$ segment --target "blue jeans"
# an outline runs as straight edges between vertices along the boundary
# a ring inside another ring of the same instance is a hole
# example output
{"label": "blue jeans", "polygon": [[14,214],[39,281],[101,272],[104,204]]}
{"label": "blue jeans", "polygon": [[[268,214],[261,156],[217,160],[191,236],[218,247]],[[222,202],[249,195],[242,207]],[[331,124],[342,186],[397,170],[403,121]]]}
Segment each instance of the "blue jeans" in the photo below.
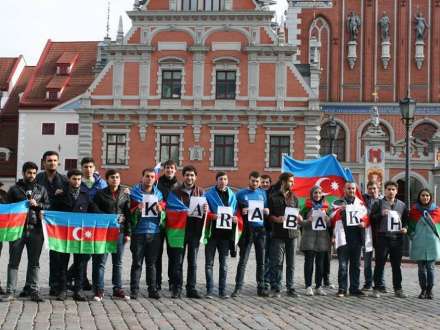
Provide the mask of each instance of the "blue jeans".
{"label": "blue jeans", "polygon": [[273,282],[273,275],[272,270],[270,266],[270,246],[272,237],[272,233],[266,229],[265,246],[265,263],[264,276],[265,288],[269,290],[269,284]]}
{"label": "blue jeans", "polygon": [[338,280],[339,290],[347,291],[348,283],[348,271],[349,273],[350,282],[349,293],[355,293],[359,291],[360,267],[360,261],[362,245],[345,245],[345,246],[339,247],[337,251],[339,264],[338,275]]}
{"label": "blue jeans", "polygon": [[[124,249],[124,234],[120,233],[117,244],[117,249],[116,253],[112,253],[112,278],[113,290],[120,289],[122,288],[122,260]],[[92,257],[92,276],[93,286],[95,291],[104,289],[104,283],[105,265],[109,254],[93,254]]]}
{"label": "blue jeans", "polygon": [[219,293],[224,293],[226,288],[226,281],[228,268],[227,261],[229,253],[229,240],[223,240],[211,238],[205,248],[205,264],[206,282],[207,292],[212,294],[214,285],[213,276],[213,268],[216,250],[218,251],[219,255]]}
{"label": "blue jeans", "polygon": [[419,261],[417,262],[418,266],[418,271],[419,283],[422,290],[427,290],[425,289],[431,290],[434,284],[435,276],[435,261]]}
{"label": "blue jeans", "polygon": [[287,290],[293,289],[294,283],[295,257],[296,252],[295,248],[296,242],[296,238],[288,239],[290,238],[282,239],[276,238],[272,238],[270,253],[271,263],[271,267],[273,275],[273,281],[271,284],[271,289],[278,291],[281,289],[281,283],[283,267],[284,256],[286,260],[286,286]]}

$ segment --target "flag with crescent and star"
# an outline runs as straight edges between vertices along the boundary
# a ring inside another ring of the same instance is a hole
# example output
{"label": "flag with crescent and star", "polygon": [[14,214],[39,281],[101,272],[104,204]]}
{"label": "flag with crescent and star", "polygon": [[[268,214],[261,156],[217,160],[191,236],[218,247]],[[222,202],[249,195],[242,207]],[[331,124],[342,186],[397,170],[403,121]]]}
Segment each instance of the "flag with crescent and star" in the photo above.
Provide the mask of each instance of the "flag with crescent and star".
{"label": "flag with crescent and star", "polygon": [[79,254],[96,254],[115,253],[117,250],[117,243],[120,231],[119,232],[118,214],[101,214],[46,211],[44,214],[43,228],[45,239],[49,249],[57,252]]}
{"label": "flag with crescent and star", "polygon": [[310,191],[312,187],[317,186],[321,187],[328,203],[331,204],[334,200],[344,196],[344,184],[348,181],[353,181],[353,177],[350,170],[342,167],[342,166],[334,155],[328,155],[318,159],[300,161],[292,158],[286,155],[283,155],[282,164],[282,172],[286,172],[293,173],[295,177],[293,191],[298,198],[300,203],[300,207],[304,206],[306,201],[310,196]]}
{"label": "flag with crescent and star", "polygon": [[26,221],[27,216],[28,212],[28,201],[23,201],[18,203],[6,204],[0,204],[0,242],[7,241],[14,241],[21,238]]}

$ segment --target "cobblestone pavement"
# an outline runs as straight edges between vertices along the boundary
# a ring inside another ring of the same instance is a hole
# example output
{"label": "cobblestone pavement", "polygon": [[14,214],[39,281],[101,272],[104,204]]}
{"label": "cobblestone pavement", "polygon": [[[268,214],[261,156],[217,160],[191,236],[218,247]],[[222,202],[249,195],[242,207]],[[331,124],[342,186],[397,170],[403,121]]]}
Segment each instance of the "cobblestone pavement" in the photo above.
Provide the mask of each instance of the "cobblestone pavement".
{"label": "cobblestone pavement", "polygon": [[[101,302],[92,301],[77,303],[71,300],[61,302],[47,299],[44,303],[37,304],[26,300],[18,300],[8,303],[0,303],[0,322],[2,329],[111,329],[244,329],[355,329],[368,328],[391,329],[399,328],[426,329],[440,329],[440,305],[437,299],[432,301],[418,299],[417,267],[412,264],[403,264],[404,287],[410,298],[404,299],[395,298],[391,293],[378,299],[349,297],[343,298],[335,298],[336,290],[328,290],[329,296],[323,297],[304,297],[303,262],[302,256],[297,256],[295,279],[295,286],[301,295],[298,299],[284,296],[280,298],[260,298],[256,296],[254,255],[251,255],[246,276],[246,285],[240,298],[223,300],[218,298],[211,300],[192,300],[185,298],[174,301],[166,289],[162,290],[163,298],[158,301],[149,300],[144,286],[138,300],[124,301],[111,299],[111,257],[108,261],[106,277],[106,298]],[[43,295],[48,298],[48,252],[44,251],[41,260],[41,274],[40,279]],[[124,260],[124,285],[128,292],[131,253],[127,248]],[[232,292],[234,282],[237,259],[229,259],[228,292]],[[204,252],[202,249],[199,255],[199,290],[204,293]],[[8,250],[4,247],[4,252],[0,259],[2,270],[0,278],[5,283]],[[19,289],[23,285],[26,263],[26,255],[24,255],[19,277]],[[332,260],[332,281],[336,283],[337,260]],[[391,287],[391,271],[388,265],[386,272],[387,286]]]}

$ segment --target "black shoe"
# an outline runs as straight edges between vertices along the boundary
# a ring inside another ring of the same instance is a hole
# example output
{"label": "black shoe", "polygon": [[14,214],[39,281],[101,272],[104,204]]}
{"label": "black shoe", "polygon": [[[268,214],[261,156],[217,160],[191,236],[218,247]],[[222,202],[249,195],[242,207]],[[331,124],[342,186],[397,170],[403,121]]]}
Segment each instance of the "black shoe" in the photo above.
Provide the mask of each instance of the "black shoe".
{"label": "black shoe", "polygon": [[257,291],[257,295],[260,297],[269,297],[269,293],[268,290],[267,290],[263,288],[258,288]]}
{"label": "black shoe", "polygon": [[219,297],[222,299],[228,299],[231,297],[224,291],[220,291],[219,293]]}
{"label": "black shoe", "polygon": [[71,291],[74,291],[75,289],[74,282],[72,281],[68,281],[66,285],[66,288]]}
{"label": "black shoe", "polygon": [[187,298],[198,299],[202,299],[202,297],[196,289],[192,289],[188,291],[187,292]]}
{"label": "black shoe", "polygon": [[136,292],[132,291],[130,294],[130,299],[135,300],[139,299],[138,298],[138,292]]}
{"label": "black shoe", "polygon": [[241,292],[241,290],[237,288],[236,288],[231,295],[232,298],[235,298],[240,296]]}
{"label": "black shoe", "polygon": [[287,292],[287,296],[294,298],[295,298],[299,297],[298,293],[294,290],[296,289],[288,289]]}
{"label": "black shoe", "polygon": [[31,296],[31,293],[29,292],[30,291],[24,290],[20,292],[19,297],[22,298],[27,298]]}
{"label": "black shoe", "polygon": [[14,294],[10,293],[7,292],[5,296],[1,297],[0,300],[2,302],[10,302],[15,300],[16,299]]}
{"label": "black shoe", "polygon": [[281,293],[279,289],[276,289],[272,290],[272,292],[271,297],[275,298],[279,298],[281,297]]}
{"label": "black shoe", "polygon": [[49,293],[50,296],[56,296],[54,297],[58,296],[59,293],[58,290],[54,289],[55,288],[50,288]]}
{"label": "black shoe", "polygon": [[434,300],[434,295],[432,291],[432,289],[428,288],[426,292],[426,299],[432,300],[433,298]]}
{"label": "black shoe", "polygon": [[160,299],[161,296],[160,295],[158,291],[156,290],[152,291],[149,291],[149,295],[148,293],[149,298],[154,299]]}
{"label": "black shoe", "polygon": [[342,289],[339,289],[336,295],[336,296],[341,298],[346,296],[346,291]]}
{"label": "black shoe", "polygon": [[65,301],[67,299],[67,295],[66,291],[63,291],[59,293],[56,296],[56,300],[59,301]]}
{"label": "black shoe", "polygon": [[420,299],[424,299],[428,298],[426,296],[426,291],[427,290],[423,289],[422,290],[418,297]]}
{"label": "black shoe", "polygon": [[210,291],[208,291],[205,296],[206,299],[214,299],[214,296],[212,292]]}
{"label": "black shoe", "polygon": [[73,294],[73,300],[78,301],[84,302],[87,301],[87,297],[81,292],[77,292]]}
{"label": "black shoe", "polygon": [[360,291],[362,290],[358,290],[356,291],[350,292],[350,296],[363,297],[365,296],[364,292]]}
{"label": "black shoe", "polygon": [[34,292],[30,294],[30,300],[38,303],[39,302],[44,302],[45,300],[40,296],[39,292]]}
{"label": "black shoe", "polygon": [[91,291],[92,289],[93,288],[88,279],[86,279],[85,281],[84,279],[83,285],[83,287],[82,285],[84,291]]}
{"label": "black shoe", "polygon": [[171,298],[173,299],[177,299],[181,298],[181,289],[179,288],[173,288]]}
{"label": "black shoe", "polygon": [[2,287],[0,285],[0,295],[5,295],[6,293]]}
{"label": "black shoe", "polygon": [[162,290],[161,285],[162,284],[157,284],[156,288],[157,286],[157,291],[161,291]]}
{"label": "black shoe", "polygon": [[376,288],[376,290],[383,294],[387,294],[388,292],[386,288],[384,287],[380,287]]}

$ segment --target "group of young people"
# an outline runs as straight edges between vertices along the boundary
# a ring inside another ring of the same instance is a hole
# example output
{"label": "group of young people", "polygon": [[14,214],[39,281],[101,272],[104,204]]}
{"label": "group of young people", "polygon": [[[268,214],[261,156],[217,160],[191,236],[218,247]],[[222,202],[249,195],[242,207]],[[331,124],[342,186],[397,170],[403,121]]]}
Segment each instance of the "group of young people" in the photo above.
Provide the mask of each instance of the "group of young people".
{"label": "group of young people", "polygon": [[[240,296],[244,283],[245,273],[252,246],[255,248],[257,295],[263,297],[281,297],[283,267],[285,263],[285,284],[288,296],[297,298],[294,279],[297,240],[301,239],[299,249],[304,253],[304,275],[306,296],[327,295],[324,287],[335,288],[330,282],[330,263],[333,245],[338,257],[338,297],[369,295],[375,297],[387,292],[384,279],[384,268],[388,255],[391,263],[394,294],[403,299],[401,263],[405,234],[411,238],[411,258],[418,262],[421,292],[419,298],[433,299],[435,263],[440,257],[440,212],[429,189],[422,189],[414,206],[409,210],[405,204],[396,198],[398,185],[390,180],[384,184],[384,196],[381,196],[377,182],[369,182],[367,186],[368,193],[361,197],[354,182],[346,182],[342,199],[329,202],[320,186],[313,187],[304,206],[300,209],[299,201],[293,192],[294,176],[290,173],[282,173],[273,186],[270,177],[254,171],[249,174],[249,186],[236,192],[230,189],[227,172],[218,172],[215,176],[215,184],[206,191],[197,184],[198,170],[190,164],[182,168],[182,182],[177,181],[177,166],[172,160],[162,164],[162,175],[158,178],[154,168],[143,169],[139,183],[131,187],[122,186],[120,171],[113,169],[106,170],[105,180],[97,174],[94,159],[88,158],[81,159],[81,170],[69,170],[66,177],[57,171],[59,156],[57,152],[49,151],[43,155],[44,170],[37,174],[39,166],[27,161],[22,168],[23,176],[0,201],[6,203],[29,200],[29,210],[22,238],[9,243],[9,259],[6,288],[2,300],[7,302],[16,298],[17,277],[23,249],[27,248],[28,262],[25,285],[19,296],[38,302],[43,300],[39,288],[39,262],[44,239],[42,224],[44,210],[119,214],[120,230],[116,253],[111,254],[113,298],[126,299],[138,299],[144,262],[149,299],[160,299],[162,287],[162,266],[164,247],[168,256],[168,282],[172,299],[181,298],[184,280],[183,267],[185,258],[187,263],[186,297],[197,299],[214,297],[213,267],[217,252],[219,265],[218,296],[229,299],[226,283],[228,272],[228,258],[237,254],[239,258],[232,297]],[[73,254],[73,263],[69,269],[70,254],[50,250],[49,280],[50,294],[60,301],[66,300],[68,290],[73,291],[73,300],[86,301],[85,290],[93,290],[94,300],[101,301],[104,296],[104,277],[108,254]],[[185,232],[182,246],[172,245],[167,237],[167,224],[166,211],[175,200],[190,208],[193,198],[205,197],[201,218],[189,213],[183,228]],[[205,243],[206,294],[200,293],[197,287],[197,258],[200,246]],[[122,258],[126,244],[130,248],[132,259],[130,278],[130,294],[124,292],[122,280]],[[151,212],[145,212],[143,200],[146,195],[152,195],[158,201]],[[230,207],[232,228],[223,227],[223,215],[219,211]],[[360,289],[360,265],[363,252],[365,285]],[[92,284],[88,281],[87,266],[92,259]],[[236,226],[240,226],[241,235],[238,240]],[[256,214],[255,203],[262,207]],[[373,250],[375,259],[374,272],[372,266]],[[315,289],[311,286],[315,274]]]}

